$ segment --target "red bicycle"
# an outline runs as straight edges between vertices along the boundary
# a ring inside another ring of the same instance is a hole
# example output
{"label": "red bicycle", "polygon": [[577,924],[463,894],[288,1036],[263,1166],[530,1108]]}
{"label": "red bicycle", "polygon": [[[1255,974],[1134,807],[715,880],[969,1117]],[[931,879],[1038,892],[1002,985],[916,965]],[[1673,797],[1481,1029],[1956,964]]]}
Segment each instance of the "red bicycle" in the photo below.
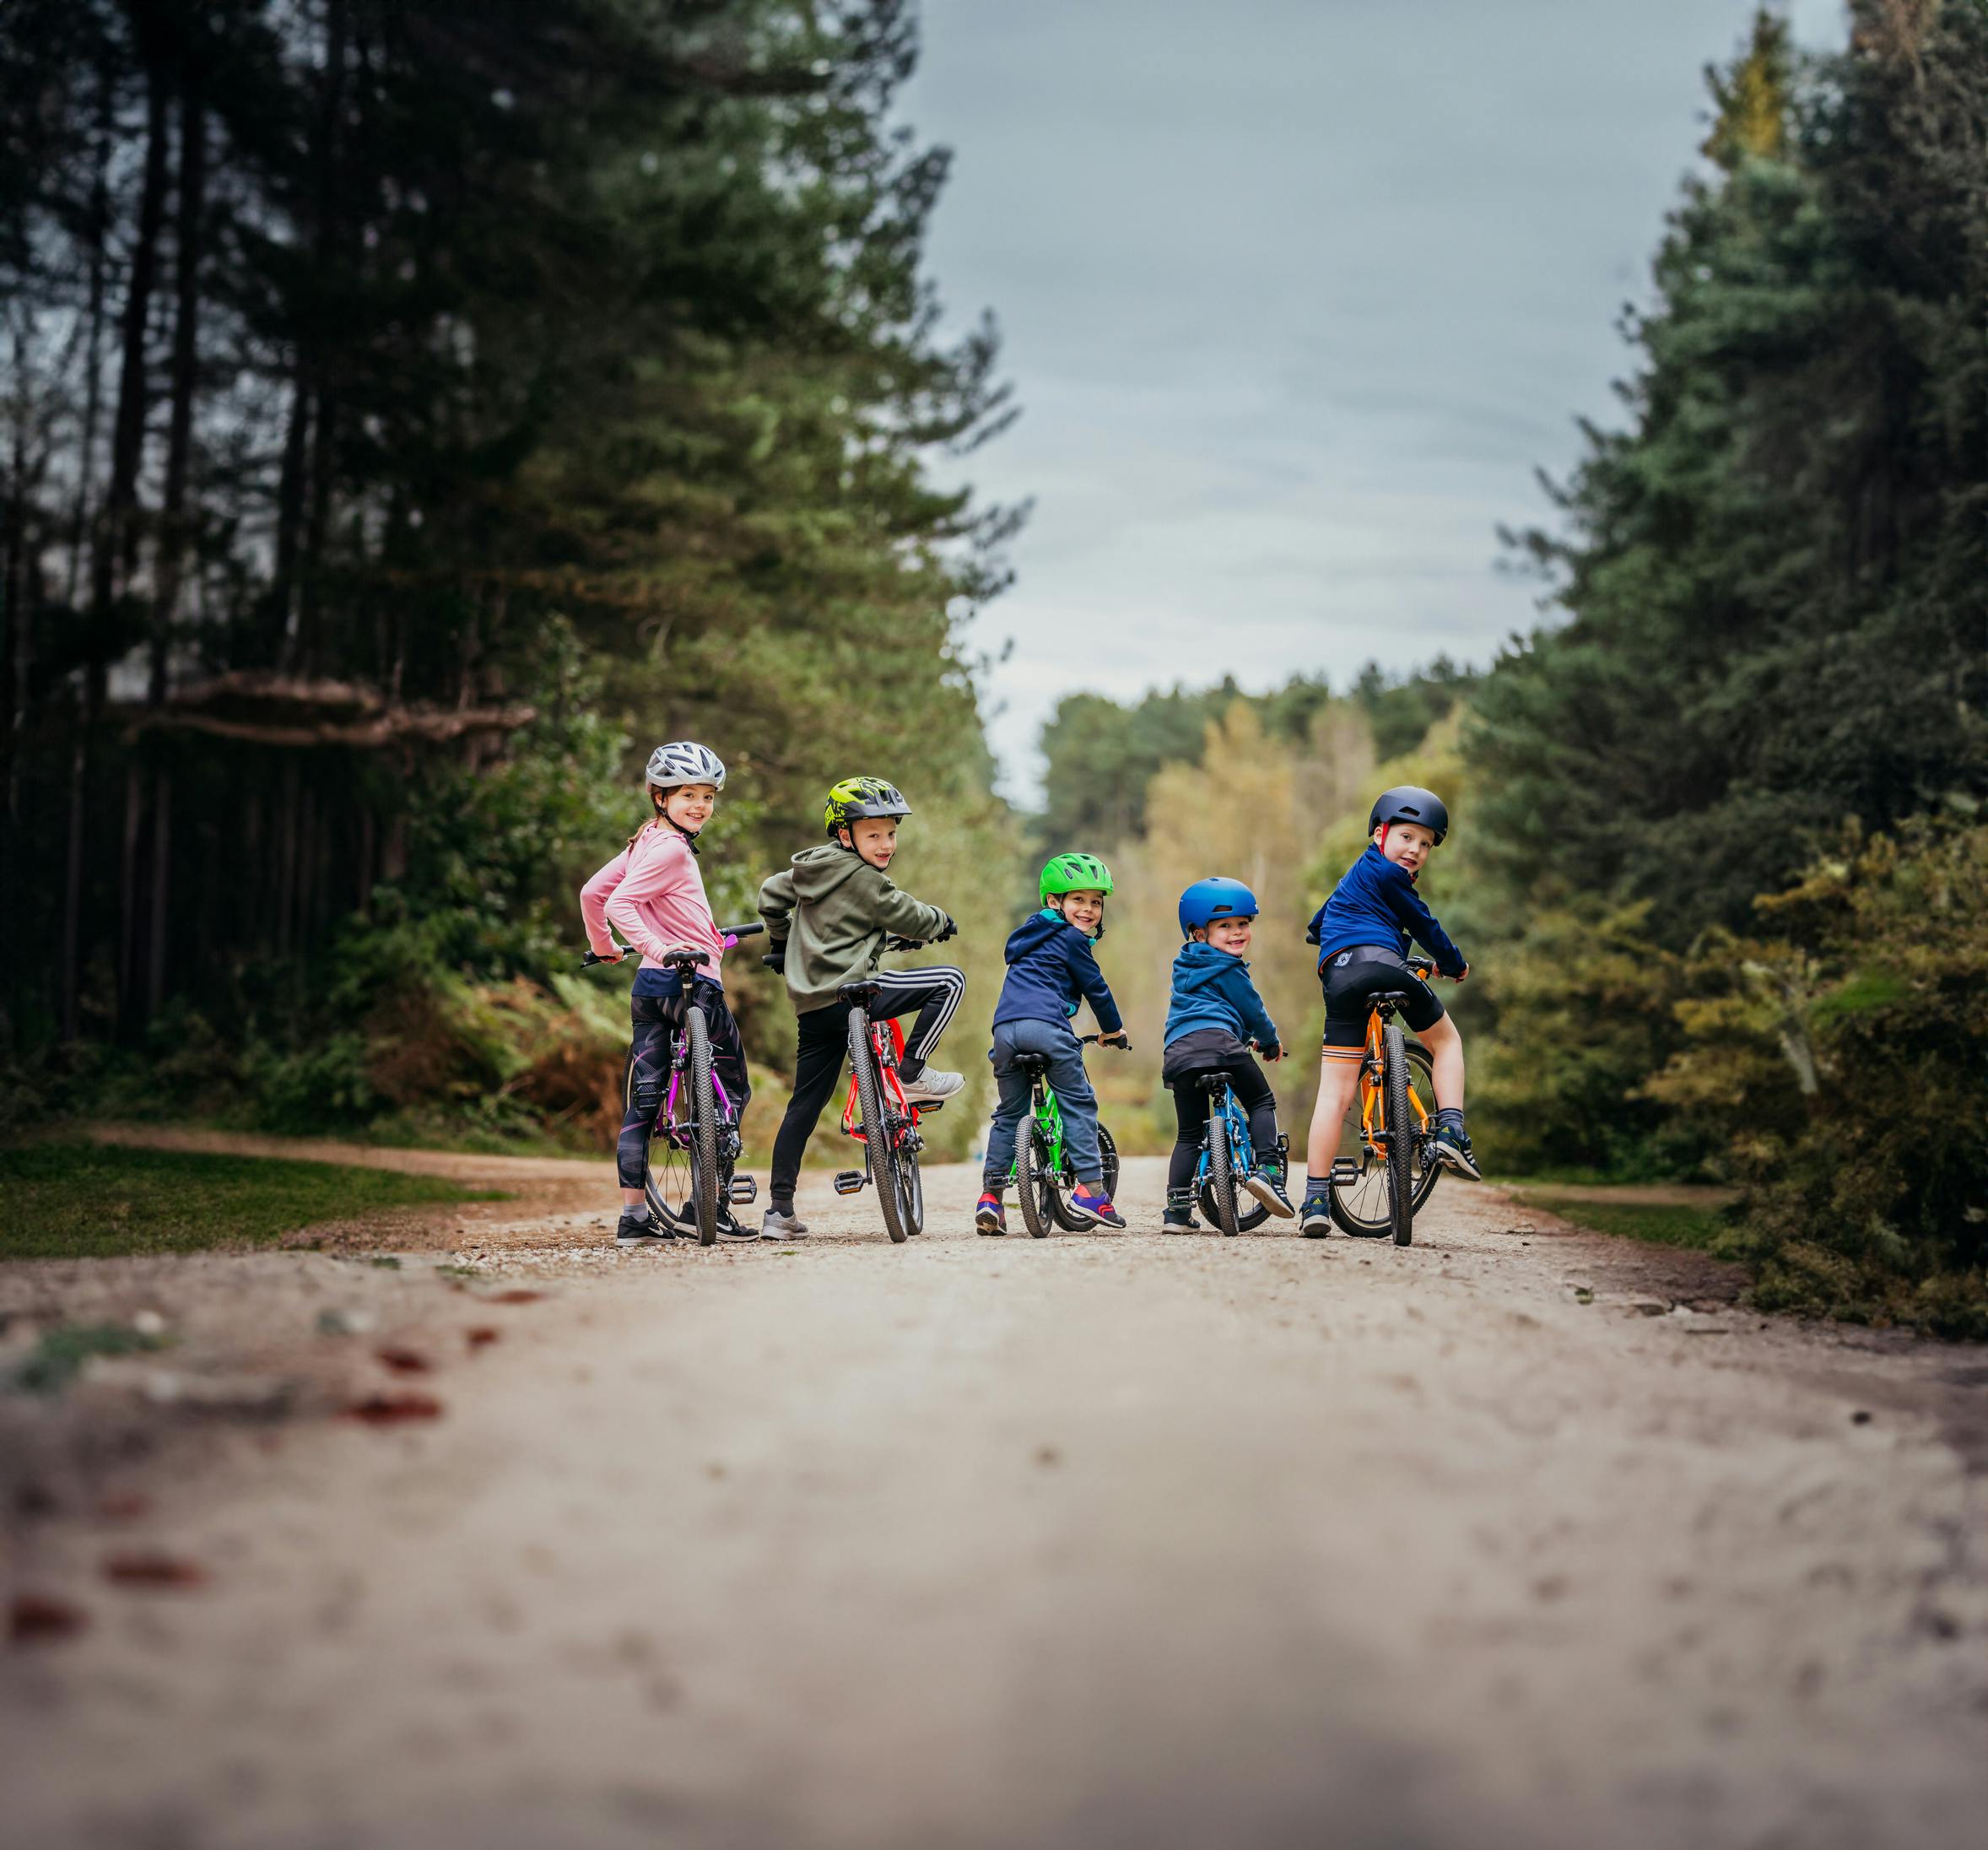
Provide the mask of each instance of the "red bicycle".
{"label": "red bicycle", "polygon": [[[841,1123],[843,1133],[865,1144],[867,1169],[840,1171],[833,1183],[838,1195],[856,1194],[867,1182],[875,1182],[889,1237],[896,1244],[923,1231],[923,1200],[918,1156],[924,1144],[919,1128],[921,1112],[940,1110],[942,1101],[917,1105],[907,1100],[899,1072],[904,1046],[904,1035],[894,1019],[872,1019],[867,1012],[882,989],[873,980],[842,984],[836,993],[847,1008],[851,1078]],[[893,951],[920,949],[919,942],[891,938],[885,947]]]}

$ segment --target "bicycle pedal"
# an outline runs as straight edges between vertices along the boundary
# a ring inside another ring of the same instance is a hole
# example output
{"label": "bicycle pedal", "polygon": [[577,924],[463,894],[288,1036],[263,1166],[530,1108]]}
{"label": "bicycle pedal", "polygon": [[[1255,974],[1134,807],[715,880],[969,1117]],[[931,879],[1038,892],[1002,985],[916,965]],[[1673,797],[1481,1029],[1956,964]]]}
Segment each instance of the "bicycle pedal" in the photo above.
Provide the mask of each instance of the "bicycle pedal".
{"label": "bicycle pedal", "polygon": [[921,1117],[937,1112],[943,1108],[946,1101],[943,1099],[926,1101],[917,1101],[915,1108]]}
{"label": "bicycle pedal", "polygon": [[868,1179],[865,1172],[859,1171],[844,1171],[837,1173],[834,1179],[835,1192],[840,1195],[852,1195],[861,1191]]}
{"label": "bicycle pedal", "polygon": [[749,1204],[757,1199],[757,1187],[756,1178],[748,1177],[734,1177],[729,1185],[729,1200],[732,1205]]}
{"label": "bicycle pedal", "polygon": [[1358,1182],[1362,1172],[1359,1166],[1348,1159],[1342,1158],[1334,1160],[1330,1171],[1328,1179],[1330,1185],[1336,1187],[1349,1187]]}

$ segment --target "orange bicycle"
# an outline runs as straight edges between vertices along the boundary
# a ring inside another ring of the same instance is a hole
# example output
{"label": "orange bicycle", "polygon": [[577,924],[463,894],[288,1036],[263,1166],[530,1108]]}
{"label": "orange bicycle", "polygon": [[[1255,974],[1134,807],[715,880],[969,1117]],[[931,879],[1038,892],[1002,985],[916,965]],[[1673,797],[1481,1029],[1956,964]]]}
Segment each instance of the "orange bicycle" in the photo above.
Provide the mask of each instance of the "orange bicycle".
{"label": "orange bicycle", "polygon": [[[1360,1158],[1337,1157],[1330,1175],[1329,1210],[1334,1221],[1351,1236],[1373,1238],[1391,1236],[1399,1247],[1412,1244],[1414,1215],[1433,1190],[1443,1168],[1432,1149],[1434,1097],[1430,1057],[1394,1017],[1408,998],[1406,992],[1389,991],[1371,995],[1359,1096],[1347,1115],[1340,1146],[1356,1138]],[[1425,980],[1435,967],[1428,958],[1411,957],[1408,966]]]}

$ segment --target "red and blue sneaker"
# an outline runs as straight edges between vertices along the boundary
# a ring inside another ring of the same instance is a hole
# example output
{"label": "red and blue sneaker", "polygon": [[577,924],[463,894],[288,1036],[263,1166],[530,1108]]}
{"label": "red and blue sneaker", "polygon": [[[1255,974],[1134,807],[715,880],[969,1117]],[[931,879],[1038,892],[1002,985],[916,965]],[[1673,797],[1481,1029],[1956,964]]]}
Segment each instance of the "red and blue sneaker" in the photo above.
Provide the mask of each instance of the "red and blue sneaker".
{"label": "red and blue sneaker", "polygon": [[1126,1226],[1126,1221],[1116,1209],[1108,1195],[1090,1193],[1081,1183],[1072,1190],[1069,1204],[1074,1216],[1082,1216],[1080,1225],[1084,1227],[1102,1225],[1119,1229]]}
{"label": "red and blue sneaker", "polygon": [[1007,1232],[1004,1207],[1001,1196],[986,1191],[981,1195],[976,1206],[975,1221],[976,1231],[982,1235],[1002,1236]]}

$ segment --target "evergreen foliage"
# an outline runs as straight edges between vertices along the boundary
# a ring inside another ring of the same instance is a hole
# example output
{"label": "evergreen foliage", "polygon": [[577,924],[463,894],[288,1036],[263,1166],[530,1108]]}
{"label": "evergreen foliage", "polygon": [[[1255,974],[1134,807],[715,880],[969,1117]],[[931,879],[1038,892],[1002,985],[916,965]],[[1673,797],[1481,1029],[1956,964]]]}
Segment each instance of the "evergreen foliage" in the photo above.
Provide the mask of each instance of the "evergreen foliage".
{"label": "evergreen foliage", "polygon": [[[946,903],[961,915],[1002,882],[1013,843],[991,782],[960,628],[1005,580],[1001,549],[1018,517],[934,484],[932,464],[995,435],[1011,416],[991,322],[947,340],[921,252],[948,160],[887,119],[916,50],[910,0],[30,0],[0,10],[0,756],[7,785],[0,983],[0,1058],[88,1071],[84,1044],[109,1036],[142,1053],[150,1023],[199,1011],[259,1073],[357,1044],[337,1097],[379,1099],[377,1012],[413,993],[446,1012],[450,984],[541,981],[575,955],[576,883],[644,818],[639,767],[658,738],[706,737],[734,774],[706,851],[716,901],[736,915],[767,870],[809,840],[822,787],[856,769],[887,771],[935,825],[968,836]],[[756,1046],[776,1051],[783,1029],[749,979],[740,998]]]}

